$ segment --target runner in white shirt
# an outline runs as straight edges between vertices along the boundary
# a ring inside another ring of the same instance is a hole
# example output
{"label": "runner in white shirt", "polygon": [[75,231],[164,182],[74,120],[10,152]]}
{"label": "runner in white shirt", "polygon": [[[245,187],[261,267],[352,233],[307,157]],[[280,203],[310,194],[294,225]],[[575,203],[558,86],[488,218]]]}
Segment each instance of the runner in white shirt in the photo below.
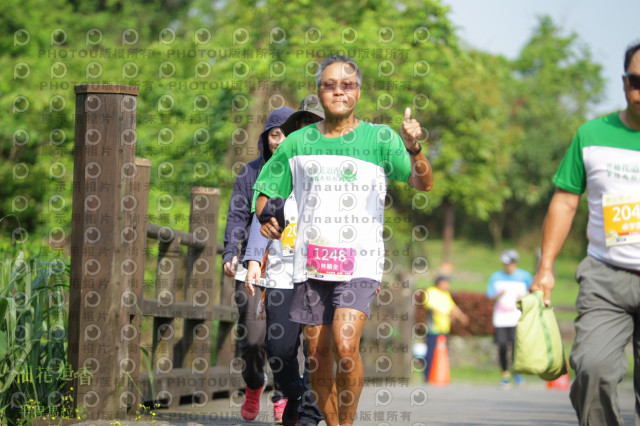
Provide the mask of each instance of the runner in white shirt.
{"label": "runner in white shirt", "polygon": [[[316,80],[319,96],[326,115],[326,119],[290,134],[263,169],[254,187],[256,191],[255,211],[263,224],[261,231],[265,237],[279,239],[283,229],[276,218],[277,204],[294,192],[299,207],[297,239],[295,247],[293,281],[296,285],[291,319],[303,324],[310,357],[312,389],[316,392],[318,405],[328,426],[353,424],[364,379],[362,361],[359,352],[359,341],[373,298],[381,280],[385,253],[380,237],[384,222],[383,208],[388,178],[403,181],[422,191],[431,190],[433,177],[431,168],[418,142],[421,132],[420,126],[407,107],[402,127],[402,139],[389,127],[367,123],[355,118],[354,111],[360,97],[361,75],[355,62],[348,57],[337,55],[326,59],[319,68]],[[334,376],[334,345],[336,349],[337,370]]]}

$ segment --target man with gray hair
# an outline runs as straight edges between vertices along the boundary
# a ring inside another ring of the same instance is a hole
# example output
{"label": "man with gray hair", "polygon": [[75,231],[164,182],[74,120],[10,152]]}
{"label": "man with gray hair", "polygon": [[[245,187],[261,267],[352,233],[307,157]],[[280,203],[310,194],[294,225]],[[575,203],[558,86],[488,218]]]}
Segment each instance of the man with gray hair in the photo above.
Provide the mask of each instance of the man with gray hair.
{"label": "man with gray hair", "polygon": [[[278,205],[293,192],[298,203],[298,224],[294,258],[293,280],[295,292],[290,316],[292,320],[303,324],[310,357],[311,385],[328,426],[353,425],[364,380],[363,364],[359,352],[360,337],[373,300],[381,281],[385,258],[384,245],[381,237],[384,224],[384,204],[388,179],[403,181],[420,191],[430,191],[433,181],[431,166],[421,150],[418,140],[422,133],[420,125],[411,115],[410,107],[405,110],[401,137],[387,126],[364,122],[355,117],[355,108],[361,94],[362,76],[356,63],[349,57],[337,55],[328,58],[320,65],[316,79],[319,98],[325,112],[325,119],[290,134],[263,169],[255,185],[255,210],[262,225],[261,232],[267,238],[280,239],[284,228],[284,218],[277,219]],[[334,346],[337,369],[334,375]]]}

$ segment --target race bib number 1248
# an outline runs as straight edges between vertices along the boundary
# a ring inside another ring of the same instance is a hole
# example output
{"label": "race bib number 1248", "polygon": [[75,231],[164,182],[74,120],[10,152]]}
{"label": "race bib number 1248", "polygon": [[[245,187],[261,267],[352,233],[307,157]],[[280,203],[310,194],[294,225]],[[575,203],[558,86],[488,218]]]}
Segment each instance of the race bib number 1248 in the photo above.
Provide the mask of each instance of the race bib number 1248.
{"label": "race bib number 1248", "polygon": [[354,252],[352,248],[336,247],[328,247],[309,244],[307,256],[307,275],[313,277],[321,277],[334,276],[342,278],[353,275],[355,265]]}

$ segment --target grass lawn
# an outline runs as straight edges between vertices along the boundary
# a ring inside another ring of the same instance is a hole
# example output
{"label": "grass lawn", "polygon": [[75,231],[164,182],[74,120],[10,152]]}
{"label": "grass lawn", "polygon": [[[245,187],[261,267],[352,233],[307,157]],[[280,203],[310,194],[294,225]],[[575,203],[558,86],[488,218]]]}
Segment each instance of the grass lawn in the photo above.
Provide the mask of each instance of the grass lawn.
{"label": "grass lawn", "polygon": [[[501,376],[497,363],[495,367],[481,366],[458,366],[452,365],[450,368],[451,381],[455,383],[486,385],[498,384],[500,380]],[[623,392],[633,391],[633,353],[630,346],[628,346],[626,352],[628,367],[627,371],[619,387],[619,392]],[[526,383],[531,383],[544,382],[536,376],[524,376]],[[572,342],[565,342],[564,346],[566,359],[568,363]],[[418,374],[413,377],[415,383],[422,383],[422,375]],[[574,371],[569,367],[569,373],[572,380],[575,375]]]}
{"label": "grass lawn", "polygon": [[[455,240],[452,249],[452,259],[453,267],[451,291],[466,291],[485,294],[488,280],[491,274],[502,267],[499,257],[501,252],[488,245],[464,240]],[[556,284],[552,296],[552,302],[558,322],[572,325],[576,315],[575,302],[579,287],[574,278],[575,271],[582,258],[572,257],[561,253],[555,263]],[[461,366],[451,365],[451,382],[489,385],[498,383],[500,379],[499,367],[495,366]],[[430,238],[424,242],[431,271],[416,278],[416,287],[430,287],[442,261],[442,240]],[[505,245],[503,249],[514,248],[519,251],[520,259],[518,266],[534,275],[537,265],[536,250]],[[628,370],[621,384],[621,389],[632,389],[633,373],[633,351],[628,347],[626,352],[628,363]],[[566,341],[565,346],[565,355],[568,360],[573,341]],[[541,380],[534,376],[526,378],[528,384]],[[413,380],[419,384],[422,379],[421,374],[414,375]],[[575,373],[569,371],[572,379]]]}
{"label": "grass lawn", "polygon": [[[452,261],[454,268],[451,291],[467,291],[477,293],[485,293],[489,278],[492,273],[503,268],[499,258],[501,252],[488,245],[464,240],[455,240],[452,249]],[[552,304],[556,309],[556,314],[559,321],[573,321],[575,314],[574,305],[578,290],[574,277],[575,270],[582,259],[564,256],[560,253],[555,265],[556,283],[552,296]],[[434,239],[429,239],[424,242],[430,265],[431,275],[427,274],[417,277],[417,287],[425,287],[432,285],[432,279],[436,274],[439,266],[442,262],[442,240]],[[518,266],[534,275],[537,264],[536,254],[534,250],[513,247],[518,250],[520,257]],[[511,247],[505,244],[504,249]]]}

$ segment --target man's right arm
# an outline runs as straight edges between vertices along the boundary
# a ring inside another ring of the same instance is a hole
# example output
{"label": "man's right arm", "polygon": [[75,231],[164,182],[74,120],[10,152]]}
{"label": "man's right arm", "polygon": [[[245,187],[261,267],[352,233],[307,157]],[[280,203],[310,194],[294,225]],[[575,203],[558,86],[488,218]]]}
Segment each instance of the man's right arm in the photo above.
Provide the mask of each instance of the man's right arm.
{"label": "man's right arm", "polygon": [[530,287],[530,291],[543,290],[544,294],[543,299],[545,305],[550,306],[551,294],[555,284],[555,279],[552,272],[553,264],[565,241],[570,231],[580,200],[580,195],[558,188],[551,200],[543,226],[541,248],[541,260],[536,274]]}

